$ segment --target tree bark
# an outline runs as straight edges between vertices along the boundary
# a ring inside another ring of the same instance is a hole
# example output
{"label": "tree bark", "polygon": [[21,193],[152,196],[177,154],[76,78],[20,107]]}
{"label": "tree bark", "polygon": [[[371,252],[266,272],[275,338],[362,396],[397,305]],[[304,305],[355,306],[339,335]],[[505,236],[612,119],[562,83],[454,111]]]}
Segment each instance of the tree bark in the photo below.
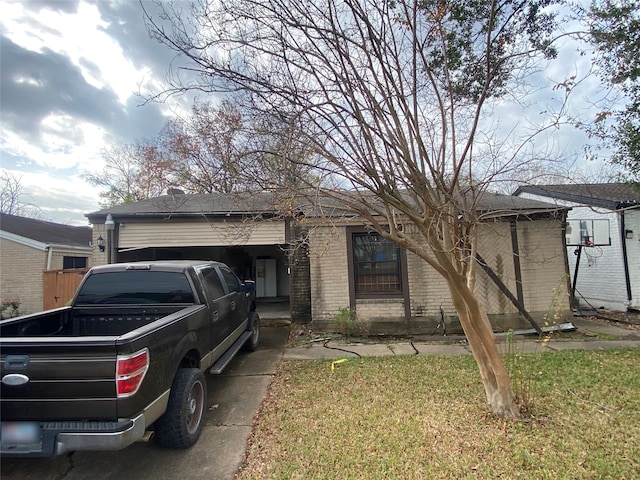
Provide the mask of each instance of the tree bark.
{"label": "tree bark", "polygon": [[521,417],[520,410],[516,402],[511,385],[510,379],[498,350],[493,331],[487,315],[462,277],[448,277],[447,282],[453,303],[479,369],[485,390],[487,401],[492,412],[497,416],[516,419]]}

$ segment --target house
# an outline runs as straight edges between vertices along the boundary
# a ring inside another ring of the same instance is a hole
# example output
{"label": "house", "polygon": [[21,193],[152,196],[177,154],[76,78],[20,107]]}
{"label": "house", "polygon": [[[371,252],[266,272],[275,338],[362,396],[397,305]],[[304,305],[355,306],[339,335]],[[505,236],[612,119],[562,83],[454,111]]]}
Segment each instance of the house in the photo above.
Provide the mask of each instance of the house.
{"label": "house", "polygon": [[621,183],[602,183],[598,184],[581,184],[522,186],[513,194],[523,198],[552,202],[559,206],[570,207],[567,228],[567,248],[575,307],[586,308],[602,308],[619,311],[631,309],[640,309],[640,192],[629,184]]}
{"label": "house", "polygon": [[90,266],[92,253],[91,242],[91,228],[65,225],[2,213],[0,213],[0,297],[4,300],[20,300],[20,313],[30,313],[64,305],[71,298],[72,293],[79,282],[77,273],[71,274],[71,285],[64,287],[61,274],[63,270],[78,269],[82,272]]}
{"label": "house", "polygon": [[[318,215],[315,206],[280,202],[275,194],[267,192],[244,194],[186,194],[173,190],[164,196],[89,213],[87,217],[93,228],[93,244],[105,243],[105,252],[95,252],[95,264],[123,261],[199,258],[220,260],[230,265],[242,279],[256,279],[257,296],[262,301],[284,299],[290,302],[292,320],[302,323],[312,321],[314,330],[336,330],[336,314],[346,308],[356,311],[358,327],[369,333],[431,333],[448,324],[454,329],[456,317],[445,282],[418,257],[391,244],[366,226],[361,219],[335,210],[329,215]],[[485,267],[479,270],[477,290],[497,330],[529,324],[531,320],[541,321],[548,313],[555,295],[561,299],[554,303],[561,316],[570,313],[567,297],[567,259],[563,241],[566,207],[504,195],[486,194],[479,207],[490,213],[491,220],[480,227],[479,248]],[[375,251],[365,259],[363,251]],[[417,234],[407,225],[407,234]]]}

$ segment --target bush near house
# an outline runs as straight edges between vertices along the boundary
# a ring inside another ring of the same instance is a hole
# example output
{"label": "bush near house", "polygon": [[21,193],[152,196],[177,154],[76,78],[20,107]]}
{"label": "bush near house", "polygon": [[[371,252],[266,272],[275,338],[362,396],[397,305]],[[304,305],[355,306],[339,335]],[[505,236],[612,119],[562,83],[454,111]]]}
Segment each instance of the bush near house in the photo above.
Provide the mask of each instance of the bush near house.
{"label": "bush near house", "polygon": [[6,319],[14,317],[19,316],[21,313],[19,309],[21,304],[20,299],[16,297],[17,298],[6,298],[2,299],[0,310],[0,319]]}

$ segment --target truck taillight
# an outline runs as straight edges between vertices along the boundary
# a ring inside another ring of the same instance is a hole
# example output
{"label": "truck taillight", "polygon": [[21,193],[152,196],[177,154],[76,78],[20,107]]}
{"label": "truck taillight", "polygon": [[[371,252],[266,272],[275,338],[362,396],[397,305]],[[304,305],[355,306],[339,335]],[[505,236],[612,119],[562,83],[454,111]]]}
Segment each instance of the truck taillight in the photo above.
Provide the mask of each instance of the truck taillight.
{"label": "truck taillight", "polygon": [[149,363],[149,353],[147,348],[130,355],[118,355],[117,360],[116,375],[117,397],[126,397],[135,394],[139,388],[148,369]]}

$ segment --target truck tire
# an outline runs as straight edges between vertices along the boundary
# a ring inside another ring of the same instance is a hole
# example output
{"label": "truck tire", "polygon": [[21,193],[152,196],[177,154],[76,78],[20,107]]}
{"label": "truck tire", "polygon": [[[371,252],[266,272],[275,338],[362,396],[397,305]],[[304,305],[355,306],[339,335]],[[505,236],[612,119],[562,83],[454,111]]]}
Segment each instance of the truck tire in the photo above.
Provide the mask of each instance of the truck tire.
{"label": "truck tire", "polygon": [[258,313],[254,311],[249,313],[249,325],[251,329],[251,336],[247,340],[243,346],[244,351],[255,351],[258,346],[260,338],[260,319]]}
{"label": "truck tire", "polygon": [[156,421],[155,435],[158,442],[161,446],[174,449],[186,449],[195,444],[199,437],[204,423],[207,394],[206,378],[198,368],[181,368],[177,372],[172,385],[166,412]]}

